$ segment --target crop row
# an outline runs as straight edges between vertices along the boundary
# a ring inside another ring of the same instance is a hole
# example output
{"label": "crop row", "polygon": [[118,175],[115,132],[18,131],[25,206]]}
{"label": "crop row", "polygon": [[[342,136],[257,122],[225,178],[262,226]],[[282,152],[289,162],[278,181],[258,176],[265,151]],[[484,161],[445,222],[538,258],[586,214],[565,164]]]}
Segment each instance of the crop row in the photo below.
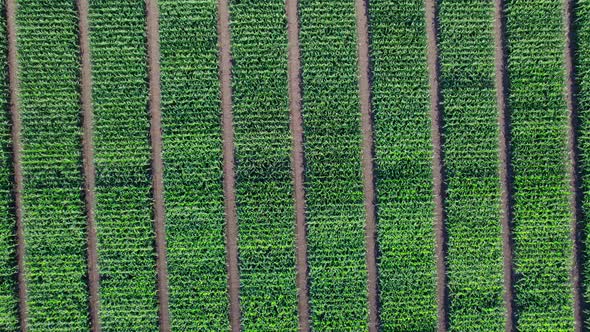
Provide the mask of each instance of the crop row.
{"label": "crop row", "polygon": [[216,1],[190,1],[160,0],[160,27],[163,148],[166,212],[168,270],[169,274],[171,328],[177,330],[200,330],[206,327],[212,330],[228,330],[228,306],[225,256],[223,194],[222,189],[219,81],[217,59]]}
{"label": "crop row", "polygon": [[564,26],[562,16],[562,0],[538,0],[527,2],[508,0],[507,5],[507,18],[510,96],[509,100],[512,131],[512,161],[514,173],[514,235],[515,299],[518,310],[518,327],[523,330],[562,330],[573,329],[572,293],[569,275],[572,253],[572,244],[570,240],[570,225],[571,219],[568,201],[569,191],[566,164],[567,111],[564,96]]}
{"label": "crop row", "polygon": [[26,250],[25,262],[29,312],[29,330],[58,330],[65,331],[88,329],[88,309],[85,277],[86,273],[86,222],[81,194],[82,183],[79,115],[80,111],[78,86],[79,68],[77,40],[77,12],[70,1],[32,0],[19,0],[17,14],[20,79],[20,93],[22,125],[22,157],[24,181],[23,203]]}
{"label": "crop row", "polygon": [[[12,191],[11,174],[10,119],[10,115],[8,111],[7,60],[6,20],[0,20],[0,64],[3,70],[3,75],[0,81],[0,122],[0,330],[15,330],[17,327],[17,306],[15,274],[16,270],[16,266],[14,261],[15,253],[15,237],[14,233],[15,221],[12,209]],[[4,2],[0,6],[1,11],[4,12]]]}
{"label": "crop row", "polygon": [[390,0],[381,0],[372,2],[370,9],[373,87],[372,85],[375,134],[375,156],[378,205],[378,240],[380,252],[379,276],[381,301],[381,323],[384,330],[426,331],[436,329],[436,304],[433,219],[432,180],[432,148],[430,132],[429,93],[426,54],[425,16],[423,1],[419,0],[394,1]]}
{"label": "crop row", "polygon": [[98,253],[100,272],[100,306],[103,328],[107,330],[157,330],[156,284],[154,272],[153,225],[151,218],[151,195],[149,127],[149,116],[147,110],[148,87],[146,82],[147,72],[145,39],[143,35],[145,30],[145,7],[143,2],[128,0],[90,0],[89,4],[90,40],[92,63],[92,92],[94,111],[94,158],[96,170],[96,207],[95,211],[98,237]]}
{"label": "crop row", "polygon": [[[590,224],[588,218],[590,211],[590,3],[584,2],[578,2],[575,8],[575,15],[577,22],[575,26],[576,30],[577,40],[574,40],[577,52],[576,65],[576,81],[578,89],[577,101],[578,129],[578,146],[580,154],[581,187],[583,195],[582,205],[584,220],[578,225],[582,228],[584,236],[583,240],[587,247],[581,256],[590,258],[589,249],[587,242]],[[590,265],[587,260],[582,268],[583,276],[582,280],[584,284],[583,295],[585,303],[589,303],[590,299]],[[588,318],[585,323],[586,328],[590,326],[590,321]],[[589,312],[585,311],[586,317],[588,317]]]}
{"label": "crop row", "polygon": [[360,163],[361,143],[356,51],[356,27],[354,1],[348,0],[323,1],[319,0],[301,0],[300,5],[300,40],[303,71],[303,118],[305,135],[308,248],[311,317],[314,329],[361,330],[367,327],[367,273],[365,263],[365,250],[364,231],[365,213],[363,205],[362,178]]}
{"label": "crop row", "polygon": [[449,298],[449,322],[451,329],[459,331],[474,330],[483,325],[488,330],[500,331],[504,329],[504,321],[502,261],[502,239],[500,223],[500,192],[498,139],[499,132],[494,80],[493,2],[472,0],[460,2],[442,2],[439,6],[439,23],[440,87],[442,96],[443,142],[445,177],[447,195],[445,204],[448,241],[447,261]]}
{"label": "crop row", "polygon": [[242,325],[245,330],[298,330],[297,291],[295,281],[294,212],[291,164],[291,138],[289,124],[289,103],[287,87],[287,42],[285,4],[282,0],[230,1],[233,68],[232,74],[236,180],[237,213],[239,224],[239,239],[240,297],[242,313]]}

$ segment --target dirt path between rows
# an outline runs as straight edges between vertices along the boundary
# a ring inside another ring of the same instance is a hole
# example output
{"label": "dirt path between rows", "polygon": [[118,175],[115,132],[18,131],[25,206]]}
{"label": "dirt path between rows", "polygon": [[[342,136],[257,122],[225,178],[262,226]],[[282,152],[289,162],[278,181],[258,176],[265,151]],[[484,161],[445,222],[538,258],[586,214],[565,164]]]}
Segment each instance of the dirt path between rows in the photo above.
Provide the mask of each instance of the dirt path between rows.
{"label": "dirt path between rows", "polygon": [[447,248],[446,218],[444,206],[446,189],[444,182],[443,148],[442,125],[442,99],[440,91],[440,71],[437,41],[438,25],[436,0],[425,0],[425,11],[427,42],[428,49],[427,56],[429,78],[430,96],[431,133],[433,148],[433,162],[432,166],[435,222],[435,233],[436,249],[435,247],[437,281],[438,331],[444,332],[448,330],[449,323],[448,318],[449,310],[448,285],[446,258]]}
{"label": "dirt path between rows", "polygon": [[501,216],[503,259],[504,303],[506,314],[505,331],[515,331],[514,288],[512,224],[513,220],[512,175],[510,145],[510,122],[509,109],[507,105],[508,99],[508,88],[505,19],[504,10],[505,4],[504,0],[494,0],[494,33],[495,55],[495,79],[499,129],[499,156],[500,162],[499,169],[501,196]]}
{"label": "dirt path between rows", "polygon": [[159,12],[157,0],[146,0],[146,18],[148,65],[149,89],[150,135],[151,142],[152,174],[153,212],[155,235],[157,282],[157,288],[159,312],[159,327],[162,332],[170,331],[169,301],[168,278],[166,250],[166,235],[163,172],[161,114],[160,64],[159,33]]}
{"label": "dirt path between rows", "polygon": [[80,97],[82,116],[82,154],[84,185],[83,189],[84,193],[87,227],[87,263],[89,298],[89,308],[90,325],[91,331],[100,332],[101,328],[99,313],[100,311],[98,257],[97,248],[97,233],[95,215],[96,200],[95,199],[95,172],[94,157],[93,134],[93,116],[91,70],[89,36],[89,28],[88,15],[89,7],[88,0],[78,0],[77,5],[79,21],[80,75]]}
{"label": "dirt path between rows", "polygon": [[576,93],[575,70],[575,54],[574,7],[574,0],[564,0],[563,16],[565,37],[564,62],[565,60],[565,84],[566,92],[565,96],[568,112],[568,137],[567,137],[569,166],[568,171],[570,183],[570,208],[572,216],[571,225],[571,238],[573,246],[572,251],[572,265],[570,276],[573,288],[574,314],[575,331],[584,331],[584,304],[582,267],[583,261],[583,251],[582,232],[580,223],[583,219],[582,202],[582,194],[579,164],[578,137],[578,119]]}
{"label": "dirt path between rows", "polygon": [[371,94],[369,40],[368,5],[367,0],[355,0],[357,34],[359,83],[359,93],[361,117],[362,145],[362,160],[364,205],[366,214],[365,235],[366,249],[367,281],[369,320],[368,324],[369,331],[374,332],[379,331],[379,301],[377,257],[377,218],[374,169],[374,154],[373,121],[371,99]]}
{"label": "dirt path between rows", "polygon": [[21,331],[26,331],[28,319],[27,288],[25,274],[25,248],[22,194],[23,190],[23,179],[21,145],[21,128],[20,107],[18,98],[19,92],[18,66],[17,57],[16,6],[15,0],[6,0],[5,4],[6,16],[7,48],[9,97],[10,103],[9,107],[11,127],[13,186],[13,191],[15,222],[17,276],[19,323]]}
{"label": "dirt path between rows", "polygon": [[238,228],[235,186],[235,165],[234,146],[232,100],[231,74],[232,68],[229,5],[228,0],[218,0],[219,68],[221,95],[223,156],[223,185],[226,225],[226,240],[228,283],[230,326],[232,331],[240,331],[240,304],[239,300],[240,286],[238,255]]}
{"label": "dirt path between rows", "polygon": [[286,0],[286,9],[288,25],[288,62],[290,114],[292,141],[292,159],[294,192],[296,244],[296,266],[297,270],[296,281],[298,293],[299,331],[310,331],[309,285],[308,281],[307,242],[306,213],[306,200],[304,183],[305,174],[304,138],[302,113],[301,68],[299,34],[298,0]]}

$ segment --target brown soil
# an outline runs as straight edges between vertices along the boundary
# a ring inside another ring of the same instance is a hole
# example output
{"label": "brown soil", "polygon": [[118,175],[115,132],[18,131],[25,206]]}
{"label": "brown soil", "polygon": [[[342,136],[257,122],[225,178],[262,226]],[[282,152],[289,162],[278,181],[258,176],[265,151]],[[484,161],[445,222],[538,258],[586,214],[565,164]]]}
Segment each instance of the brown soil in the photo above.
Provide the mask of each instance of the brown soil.
{"label": "brown soil", "polygon": [[22,194],[23,190],[23,180],[21,146],[21,130],[20,107],[18,99],[19,94],[18,89],[19,84],[18,73],[17,50],[16,11],[16,5],[15,0],[6,0],[5,6],[6,14],[7,43],[8,53],[8,70],[9,92],[11,124],[11,129],[13,180],[13,192],[16,233],[16,250],[19,316],[20,327],[21,331],[26,331],[28,319],[27,288],[25,274],[25,249]]}
{"label": "brown soil", "polygon": [[159,33],[159,12],[157,0],[146,0],[146,13],[149,83],[149,98],[150,128],[152,168],[152,191],[154,203],[153,212],[155,235],[157,282],[157,288],[159,308],[159,319],[160,331],[165,332],[170,331],[170,320],[168,306],[169,301],[167,263],[166,252],[165,211],[163,177],[162,143],[161,114],[160,66]]}
{"label": "brown soil", "polygon": [[568,114],[568,138],[567,136],[569,165],[568,170],[570,182],[570,207],[572,215],[571,228],[571,237],[573,245],[573,253],[572,266],[570,278],[573,286],[574,314],[575,331],[583,331],[584,327],[584,309],[585,305],[583,296],[582,275],[582,258],[583,254],[580,223],[583,219],[583,214],[581,206],[582,200],[582,195],[580,181],[578,141],[577,130],[578,126],[576,92],[574,57],[575,57],[574,4],[574,0],[566,0],[564,3],[564,9],[563,13],[564,17],[566,46],[564,51],[566,99]]}
{"label": "brown soil", "polygon": [[237,212],[235,192],[235,170],[232,103],[231,75],[232,65],[230,42],[231,41],[229,21],[230,21],[228,0],[218,0],[218,7],[219,60],[219,71],[221,90],[222,128],[223,152],[223,188],[225,200],[226,238],[229,301],[230,311],[230,326],[232,331],[240,331],[240,304],[239,300],[240,286],[240,281],[238,263],[238,231]]}
{"label": "brown soil", "polygon": [[302,112],[301,71],[299,36],[298,5],[298,0],[286,0],[286,8],[288,24],[288,38],[289,88],[290,106],[292,142],[292,154],[293,174],[296,233],[296,257],[297,273],[296,280],[298,291],[299,331],[310,331],[309,291],[308,278],[306,212],[306,201],[304,183],[305,164],[303,123]]}
{"label": "brown soil", "polygon": [[101,327],[99,315],[100,310],[99,291],[99,278],[97,244],[97,233],[95,217],[95,208],[96,204],[95,195],[95,173],[93,139],[93,119],[91,70],[89,36],[88,7],[89,5],[87,0],[78,0],[77,3],[79,18],[79,39],[81,68],[80,69],[80,86],[82,118],[82,128],[83,132],[82,143],[83,172],[84,180],[84,193],[87,223],[87,253],[89,300],[89,311],[91,330],[97,332],[101,331]]}
{"label": "brown soil", "polygon": [[360,101],[362,140],[362,159],[364,204],[366,212],[365,238],[366,242],[366,261],[368,276],[368,291],[369,331],[379,331],[379,308],[378,285],[376,229],[377,219],[374,168],[373,158],[374,154],[373,139],[373,125],[371,101],[370,68],[369,39],[368,14],[367,0],[356,0],[357,39],[358,44],[359,95]]}
{"label": "brown soil", "polygon": [[447,238],[445,223],[446,217],[444,207],[446,189],[444,183],[443,147],[442,128],[442,110],[439,78],[440,74],[437,41],[437,35],[438,29],[436,0],[425,0],[425,7],[427,43],[428,48],[427,57],[429,77],[431,113],[431,132],[433,148],[433,164],[432,162],[435,223],[435,239],[436,243],[435,254],[436,258],[437,280],[438,326],[438,331],[444,332],[448,330],[448,313],[449,309],[447,268],[446,264]]}
{"label": "brown soil", "polygon": [[499,157],[500,161],[499,170],[501,189],[501,203],[502,215],[501,223],[502,227],[503,259],[504,297],[506,312],[506,318],[505,327],[506,331],[515,331],[514,288],[513,257],[512,222],[513,221],[512,208],[513,204],[512,199],[512,175],[510,149],[510,128],[509,109],[507,105],[508,99],[508,79],[506,69],[507,65],[505,24],[504,9],[504,0],[496,0],[494,4],[494,31],[495,53],[495,72],[496,96],[498,112],[499,132]]}

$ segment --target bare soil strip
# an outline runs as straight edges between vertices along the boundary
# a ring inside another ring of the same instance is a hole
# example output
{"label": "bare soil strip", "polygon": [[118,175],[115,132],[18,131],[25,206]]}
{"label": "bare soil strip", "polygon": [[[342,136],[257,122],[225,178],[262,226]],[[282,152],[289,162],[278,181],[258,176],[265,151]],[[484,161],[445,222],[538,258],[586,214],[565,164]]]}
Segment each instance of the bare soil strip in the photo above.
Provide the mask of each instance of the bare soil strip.
{"label": "bare soil strip", "polygon": [[19,88],[17,52],[16,4],[15,0],[6,0],[5,4],[7,32],[8,59],[8,75],[11,124],[11,129],[13,180],[13,191],[15,222],[17,274],[18,292],[19,326],[21,331],[26,331],[28,319],[27,290],[24,259],[25,253],[25,248],[22,193],[23,191],[23,180],[21,146],[21,124],[19,98],[18,100]]}
{"label": "bare soil strip", "polygon": [[91,330],[97,332],[101,331],[101,326],[99,314],[100,310],[99,289],[99,278],[97,244],[97,233],[95,215],[96,200],[95,197],[95,169],[94,160],[93,127],[92,87],[90,54],[88,13],[89,7],[88,0],[78,0],[77,3],[79,19],[79,40],[81,68],[80,69],[80,91],[82,118],[82,150],[84,185],[84,191],[87,225],[87,258],[89,301],[89,311]]}
{"label": "bare soil strip", "polygon": [[365,236],[366,246],[366,259],[368,278],[367,286],[368,290],[369,331],[379,331],[379,310],[377,256],[377,217],[375,187],[374,166],[374,154],[373,123],[371,101],[370,63],[369,44],[368,5],[366,0],[355,0],[357,28],[359,87],[359,92],[361,116],[362,144],[362,158],[363,180],[364,202],[366,214]]}
{"label": "bare soil strip", "polygon": [[169,301],[168,276],[167,266],[166,247],[165,207],[164,198],[162,146],[161,113],[160,65],[159,32],[159,12],[157,0],[146,0],[147,41],[149,88],[150,133],[152,152],[152,191],[154,204],[153,209],[155,236],[157,279],[157,288],[159,307],[159,323],[160,331],[165,332],[170,331],[170,321],[168,305]]}
{"label": "bare soil strip", "polygon": [[286,0],[286,8],[288,27],[288,56],[290,113],[292,140],[292,159],[294,192],[296,241],[296,257],[297,273],[296,280],[298,291],[299,331],[310,331],[309,290],[308,277],[307,246],[306,211],[306,202],[304,182],[305,174],[304,137],[302,111],[301,71],[299,33],[298,0]]}
{"label": "bare soil strip", "polygon": [[504,0],[495,0],[494,5],[494,31],[495,53],[495,74],[496,96],[498,112],[499,132],[499,158],[500,160],[499,171],[501,190],[501,201],[502,217],[501,221],[502,229],[503,256],[504,299],[506,311],[506,318],[505,327],[506,331],[515,331],[514,288],[512,224],[513,217],[512,210],[513,205],[512,194],[512,174],[510,148],[510,123],[509,110],[507,105],[508,99],[508,85],[505,22],[504,8],[505,4]]}
{"label": "bare soil strip", "polygon": [[228,280],[228,285],[230,325],[232,331],[240,331],[240,304],[239,300],[240,286],[240,281],[238,263],[238,230],[237,211],[235,191],[235,166],[234,145],[231,78],[232,63],[230,41],[231,43],[229,5],[228,0],[218,0],[219,67],[221,95],[223,155],[223,185],[226,225],[226,241]]}
{"label": "bare soil strip", "polygon": [[571,232],[571,237],[573,246],[572,267],[570,276],[573,288],[574,314],[575,331],[583,331],[584,327],[584,302],[582,284],[582,265],[583,255],[581,235],[582,231],[580,223],[583,221],[583,212],[581,207],[582,201],[582,194],[580,184],[578,137],[577,131],[578,125],[575,73],[575,42],[574,19],[574,0],[565,0],[563,13],[565,37],[566,42],[564,51],[565,69],[565,95],[568,112],[568,151],[569,165],[568,170],[570,182],[570,208],[572,213]]}
{"label": "bare soil strip", "polygon": [[436,0],[425,0],[425,11],[427,42],[428,49],[427,57],[429,77],[431,114],[431,133],[433,148],[433,165],[432,163],[435,224],[435,235],[436,243],[435,254],[436,258],[437,280],[438,326],[438,331],[443,332],[448,331],[448,319],[449,309],[447,267],[446,263],[447,243],[447,237],[445,223],[446,217],[444,207],[446,188],[445,190],[444,178],[442,124],[442,97],[440,91],[440,70],[437,40],[438,25]]}

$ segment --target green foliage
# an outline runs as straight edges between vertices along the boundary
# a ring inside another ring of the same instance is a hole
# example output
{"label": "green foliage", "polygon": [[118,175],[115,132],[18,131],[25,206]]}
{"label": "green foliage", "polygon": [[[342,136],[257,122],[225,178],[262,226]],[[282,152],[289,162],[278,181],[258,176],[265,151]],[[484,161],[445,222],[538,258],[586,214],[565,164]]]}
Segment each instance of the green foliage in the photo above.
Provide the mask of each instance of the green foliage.
{"label": "green foliage", "polygon": [[170,308],[172,329],[181,330],[226,330],[229,326],[228,316],[227,279],[225,264],[224,220],[221,161],[220,108],[217,56],[216,5],[215,0],[195,1],[160,0],[160,36],[161,50],[163,133],[165,173],[165,188],[169,278],[170,288]]}
{"label": "green foliage", "polygon": [[157,330],[156,278],[154,269],[155,257],[153,242],[154,235],[152,217],[150,165],[149,118],[147,111],[147,101],[148,97],[146,51],[144,32],[146,24],[144,2],[132,0],[91,0],[89,13],[93,84],[93,102],[95,118],[94,136],[96,173],[96,219],[98,235],[98,249],[100,273],[101,316],[103,330],[134,330],[149,331]]}
{"label": "green foliage", "polygon": [[431,163],[432,153],[430,130],[428,74],[426,60],[426,41],[423,0],[392,1],[388,0],[376,0],[369,3],[372,41],[371,45],[373,64],[373,103],[375,138],[376,169],[378,200],[378,236],[380,252],[379,276],[381,300],[381,323],[384,330],[424,331],[434,330],[436,326],[436,311],[433,218],[432,179]]}
{"label": "green foliage", "polygon": [[291,163],[291,138],[289,126],[289,115],[287,81],[287,42],[285,4],[282,0],[231,1],[231,23],[233,67],[233,85],[237,204],[238,208],[241,292],[242,324],[245,330],[262,330],[267,329],[281,331],[298,330],[297,291],[295,282],[294,211]]}
{"label": "green foliage", "polygon": [[573,330],[572,290],[569,278],[572,255],[572,244],[570,238],[570,226],[571,218],[568,201],[569,189],[566,166],[566,140],[567,112],[564,96],[564,72],[563,65],[564,41],[564,29],[562,17],[562,1],[552,0],[517,1],[509,0],[507,16],[511,113],[514,180],[514,210],[515,271],[517,280],[515,286],[518,315],[517,325],[520,330]]}
{"label": "green foliage", "polygon": [[[0,64],[3,69],[3,75],[0,81],[0,192],[0,330],[7,331],[16,330],[18,321],[17,312],[16,266],[15,255],[16,240],[14,231],[15,227],[15,221],[12,206],[13,206],[11,174],[11,165],[12,157],[10,151],[10,117],[8,101],[7,70],[7,59],[6,20],[0,19]],[[4,4],[3,1],[0,5],[0,12],[4,13]]]}
{"label": "green foliage", "polygon": [[[575,12],[576,22],[577,45],[576,68],[576,82],[578,89],[577,99],[578,105],[577,109],[579,125],[578,130],[578,144],[580,155],[580,168],[582,180],[581,187],[583,194],[582,206],[584,213],[584,219],[580,225],[583,229],[585,246],[583,271],[584,299],[586,303],[590,303],[590,262],[588,261],[590,250],[588,240],[589,229],[590,223],[587,221],[590,216],[590,2],[578,1]],[[585,324],[586,328],[590,328],[590,320],[587,318]],[[586,310],[585,314],[588,318],[590,313]]]}
{"label": "green foliage", "polygon": [[490,331],[504,330],[503,276],[502,251],[498,138],[499,132],[494,78],[493,1],[470,0],[461,2],[451,1],[440,1],[439,18],[440,23],[439,42],[441,73],[440,79],[443,107],[443,145],[447,192],[446,211],[447,217],[448,251],[447,255],[451,330],[462,331],[476,330],[483,325]]}
{"label": "green foliage", "polygon": [[32,0],[19,0],[17,14],[20,79],[20,91],[22,126],[24,189],[23,195],[24,223],[26,247],[25,259],[29,312],[29,330],[34,331],[76,331],[88,329],[88,306],[87,302],[85,246],[86,240],[86,223],[82,196],[80,112],[78,87],[79,65],[77,39],[77,14],[72,1]]}
{"label": "green foliage", "polygon": [[310,270],[311,319],[315,330],[365,330],[367,325],[367,278],[364,235],[365,213],[363,204],[362,177],[360,164],[361,144],[356,52],[356,29],[354,0],[323,1],[319,0],[302,0],[300,4],[301,42],[303,73],[303,112],[305,136],[307,205],[308,209],[308,255]]}

